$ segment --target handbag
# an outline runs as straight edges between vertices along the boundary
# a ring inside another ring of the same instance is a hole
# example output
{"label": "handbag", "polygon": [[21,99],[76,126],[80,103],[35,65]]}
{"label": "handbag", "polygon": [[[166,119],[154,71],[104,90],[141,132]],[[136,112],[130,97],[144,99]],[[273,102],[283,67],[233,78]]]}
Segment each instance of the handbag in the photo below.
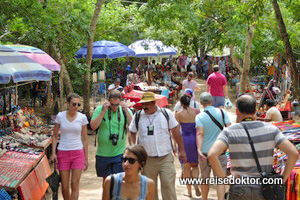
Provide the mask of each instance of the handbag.
{"label": "handbag", "polygon": [[262,189],[262,193],[263,197],[267,200],[284,200],[285,198],[284,184],[264,184],[263,181],[265,179],[277,179],[282,178],[283,180],[283,176],[279,174],[276,174],[274,170],[270,173],[262,172],[260,164],[254,147],[253,142],[250,136],[247,128],[245,124],[241,123],[247,134],[248,138],[252,151],[257,167],[258,171],[261,176],[260,181],[261,179]]}

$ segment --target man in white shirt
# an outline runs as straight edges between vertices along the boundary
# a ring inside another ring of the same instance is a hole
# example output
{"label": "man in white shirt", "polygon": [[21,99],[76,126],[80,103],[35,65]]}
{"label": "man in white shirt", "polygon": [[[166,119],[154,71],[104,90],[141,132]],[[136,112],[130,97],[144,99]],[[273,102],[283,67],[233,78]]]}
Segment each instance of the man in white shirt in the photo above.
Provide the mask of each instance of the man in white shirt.
{"label": "man in white shirt", "polygon": [[[200,110],[200,104],[196,101],[192,99],[191,99],[189,107],[196,109],[198,109],[199,112]],[[174,107],[174,111],[177,112],[183,109],[182,108],[180,101],[178,101]],[[188,88],[184,90],[184,93],[190,95],[192,97],[193,97],[193,93],[192,89]]]}
{"label": "man in white shirt", "polygon": [[266,109],[267,107],[266,117],[264,118],[256,118],[259,120],[268,122],[272,121],[277,122],[282,122],[283,120],[283,118],[280,112],[276,106],[275,108],[275,102],[273,100],[269,99],[267,99],[266,102]]}
{"label": "man in white shirt", "polygon": [[[143,94],[141,101],[143,110],[136,112],[129,127],[130,132],[129,141],[130,144],[136,144],[136,135],[139,134],[139,144],[144,147],[148,155],[147,162],[143,170],[143,174],[152,179],[157,187],[157,176],[160,175],[161,185],[161,192],[163,200],[176,200],[175,182],[176,174],[172,152],[176,147],[173,148],[170,131],[171,129],[172,135],[179,147],[179,157],[186,162],[186,154],[184,149],[183,142],[180,132],[179,125],[175,118],[172,114],[170,110],[156,106],[154,93],[150,92],[147,92]],[[158,193],[156,187],[155,196],[155,200],[158,200]]]}
{"label": "man in white shirt", "polygon": [[120,84],[121,80],[120,82],[120,78],[117,78],[115,82],[114,83],[114,84],[109,85],[108,89],[108,93],[113,90],[118,90],[122,93],[125,94],[124,90],[122,86]]}

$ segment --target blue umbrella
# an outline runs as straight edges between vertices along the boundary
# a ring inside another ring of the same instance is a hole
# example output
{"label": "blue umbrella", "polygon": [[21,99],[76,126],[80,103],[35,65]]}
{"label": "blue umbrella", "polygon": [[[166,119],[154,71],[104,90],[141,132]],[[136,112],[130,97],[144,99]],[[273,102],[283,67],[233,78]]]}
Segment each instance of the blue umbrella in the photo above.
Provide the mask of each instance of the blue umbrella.
{"label": "blue umbrella", "polygon": [[[100,40],[102,41],[97,41],[93,43],[92,57],[93,59],[98,58],[107,58],[111,59],[116,58],[130,56],[135,56],[135,52],[129,48],[127,46],[117,42],[110,41],[104,40]],[[79,49],[76,53],[76,57],[79,58],[85,58],[87,54],[87,50],[88,46],[86,44],[85,46]]]}
{"label": "blue umbrella", "polygon": [[[135,52],[129,48],[127,46],[117,42],[110,41],[104,40],[99,41],[93,42],[92,58],[94,59],[98,58],[102,58],[106,59],[107,58],[111,59],[116,58],[130,56],[135,56]],[[76,57],[79,58],[85,58],[87,54],[87,51],[88,45],[85,45],[85,46],[79,49],[76,53]],[[105,60],[104,61],[104,71],[106,71]],[[105,91],[106,89],[106,84],[105,86]],[[106,92],[105,94],[105,99],[106,97]]]}
{"label": "blue umbrella", "polygon": [[0,84],[8,84],[12,79],[14,83],[21,82],[36,80],[45,81],[49,81],[51,78],[51,71],[27,57],[21,54],[10,48],[0,45]]}

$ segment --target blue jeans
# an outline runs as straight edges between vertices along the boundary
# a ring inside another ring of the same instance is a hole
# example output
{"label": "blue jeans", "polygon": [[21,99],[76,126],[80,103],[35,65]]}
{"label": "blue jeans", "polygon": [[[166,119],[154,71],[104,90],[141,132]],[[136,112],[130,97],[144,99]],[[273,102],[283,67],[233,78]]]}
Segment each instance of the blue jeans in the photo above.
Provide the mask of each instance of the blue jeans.
{"label": "blue jeans", "polygon": [[208,76],[208,70],[205,70],[204,68],[204,79],[207,80]]}

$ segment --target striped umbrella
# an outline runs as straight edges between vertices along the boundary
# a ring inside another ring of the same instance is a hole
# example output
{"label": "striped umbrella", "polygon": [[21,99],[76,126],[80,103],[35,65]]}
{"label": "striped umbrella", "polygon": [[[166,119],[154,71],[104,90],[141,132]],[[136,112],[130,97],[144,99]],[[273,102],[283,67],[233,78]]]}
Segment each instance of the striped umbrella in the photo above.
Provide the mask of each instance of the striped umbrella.
{"label": "striped umbrella", "polygon": [[31,59],[21,54],[10,48],[0,45],[0,84],[8,84],[12,79],[14,83],[21,82],[36,80],[45,81],[49,81],[51,78],[51,71],[50,71],[41,65],[37,63]]}
{"label": "striped umbrella", "polygon": [[60,71],[60,65],[50,56],[45,52],[42,50],[38,48],[26,45],[17,44],[15,45],[4,45],[26,56],[43,66],[52,71]]}

